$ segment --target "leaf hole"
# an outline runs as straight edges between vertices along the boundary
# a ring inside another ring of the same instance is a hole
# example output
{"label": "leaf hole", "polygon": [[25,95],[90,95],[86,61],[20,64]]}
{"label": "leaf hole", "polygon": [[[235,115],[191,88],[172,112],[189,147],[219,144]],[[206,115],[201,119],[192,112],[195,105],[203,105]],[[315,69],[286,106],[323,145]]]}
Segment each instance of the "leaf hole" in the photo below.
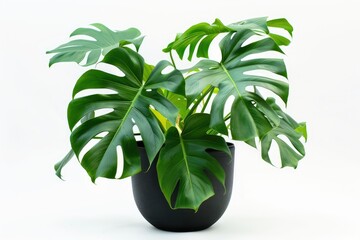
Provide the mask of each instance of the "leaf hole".
{"label": "leaf hole", "polygon": [[291,36],[288,31],[282,28],[273,27],[269,27],[269,31],[273,34],[276,34],[284,37],[288,39],[291,39]]}
{"label": "leaf hole", "polygon": [[105,108],[103,109],[95,110],[95,117],[98,117],[103,116],[110,113],[114,111],[114,109],[110,108]]}
{"label": "leaf hole", "polygon": [[95,88],[97,89],[89,89],[83,90],[76,94],[74,98],[79,98],[93,95],[98,94],[117,94],[117,92],[113,90],[100,88]]}
{"label": "leaf hole", "polygon": [[260,34],[262,35],[254,35],[250,37],[246,40],[245,40],[241,46],[242,47],[244,47],[248,45],[264,39],[269,37],[265,35]]}
{"label": "leaf hole", "polygon": [[270,148],[268,153],[271,160],[271,163],[275,166],[279,168],[281,168],[282,165],[280,155],[279,149],[277,143],[273,140]]}
{"label": "leaf hole", "polygon": [[93,138],[84,146],[80,152],[79,157],[79,161],[81,162],[85,154],[90,150],[97,144],[102,140],[100,139],[104,137],[109,133],[107,132],[104,132],[100,133]]}
{"label": "leaf hole", "polygon": [[117,147],[116,145],[117,161],[117,167],[115,176],[116,178],[120,178],[122,174],[123,170],[124,163],[123,162],[123,153],[122,148],[119,144]]}
{"label": "leaf hole", "polygon": [[97,64],[97,68],[98,68],[102,71],[107,72],[107,73],[115,75],[119,77],[124,77],[125,75],[125,73],[115,66],[110,64],[99,62],[101,63]]}
{"label": "leaf hole", "polygon": [[175,69],[171,66],[168,66],[164,68],[161,72],[161,74],[165,75],[170,73]]}
{"label": "leaf hole", "polygon": [[223,115],[224,118],[227,114],[228,113],[232,112],[231,111],[231,108],[235,99],[235,98],[232,94],[226,101]]}

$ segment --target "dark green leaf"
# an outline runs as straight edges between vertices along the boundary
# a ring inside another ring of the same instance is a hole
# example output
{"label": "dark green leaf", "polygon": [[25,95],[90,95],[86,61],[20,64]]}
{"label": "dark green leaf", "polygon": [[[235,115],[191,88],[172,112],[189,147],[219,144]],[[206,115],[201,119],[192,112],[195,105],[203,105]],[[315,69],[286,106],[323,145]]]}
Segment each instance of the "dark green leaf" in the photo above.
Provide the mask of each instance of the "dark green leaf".
{"label": "dark green leaf", "polygon": [[213,24],[204,23],[200,23],[195,25],[191,27],[182,34],[178,36],[176,40],[172,43],[170,45],[167,49],[164,49],[165,52],[169,52],[172,49],[176,50],[180,58],[182,59],[185,51],[188,46],[189,48],[189,53],[188,60],[191,60],[196,47],[199,43],[199,49],[197,53],[197,57],[208,57],[208,52],[209,46],[213,40],[218,34],[231,31],[232,30],[227,27],[218,19],[216,19]]}
{"label": "dark green leaf", "polygon": [[194,25],[188,29],[182,34],[178,34],[173,42],[169,44],[167,48],[164,49],[164,52],[169,52],[172,50],[176,50],[180,58],[183,59],[186,49],[189,48],[188,60],[191,61],[196,48],[197,47],[196,57],[201,57],[208,58],[209,47],[214,39],[221,33],[231,33],[251,30],[255,35],[271,36],[278,45],[289,45],[290,40],[278,34],[270,33],[268,26],[279,28],[282,28],[292,34],[292,26],[284,19],[278,19],[267,21],[267,17],[262,17],[260,18],[254,18],[230,24],[226,26],[218,19],[215,20],[213,24],[201,23]]}
{"label": "dark green leaf", "polygon": [[[209,149],[213,149],[225,152],[230,155],[230,152],[224,139],[220,136],[208,135],[207,132],[209,130],[210,116],[207,114],[198,113],[190,116],[185,120],[183,131],[180,135],[178,131],[175,127],[171,127],[166,134],[166,141],[164,146],[161,150],[157,167],[159,182],[161,189],[165,196],[170,206],[175,209],[182,208],[188,208],[197,211],[202,202],[214,195],[212,184],[206,172],[210,173],[225,186],[225,173],[218,161],[205,150]],[[171,206],[171,199],[177,185],[179,186],[179,190],[176,196],[176,201],[175,206]]]}
{"label": "dark green leaf", "polygon": [[[162,61],[156,65],[145,82],[144,78],[145,66],[143,58],[133,50],[126,48],[116,48],[106,55],[103,62],[119,68],[126,76],[120,77],[97,70],[89,70],[78,80],[74,88],[73,96],[84,90],[93,89],[109,89],[117,92],[109,94],[92,94],[88,96],[73,99],[70,103],[68,109],[68,117],[69,125],[72,130],[71,139],[72,147],[77,156],[90,141],[100,134],[107,134],[96,145],[86,152],[81,161],[82,166],[86,169],[93,181],[98,177],[114,178],[117,170],[117,145],[122,148],[124,159],[124,166],[121,178],[133,175],[141,171],[140,158],[132,127],[137,126],[139,130],[146,149],[150,164],[165,141],[163,133],[156,118],[150,109],[151,106],[174,124],[177,113],[177,108],[157,91],[160,87],[179,94],[184,94],[184,82],[181,73],[175,70],[167,74],[162,74],[163,69],[171,65],[168,61]],[[74,128],[78,121],[89,112],[103,109],[113,109],[108,113],[91,119]]]}

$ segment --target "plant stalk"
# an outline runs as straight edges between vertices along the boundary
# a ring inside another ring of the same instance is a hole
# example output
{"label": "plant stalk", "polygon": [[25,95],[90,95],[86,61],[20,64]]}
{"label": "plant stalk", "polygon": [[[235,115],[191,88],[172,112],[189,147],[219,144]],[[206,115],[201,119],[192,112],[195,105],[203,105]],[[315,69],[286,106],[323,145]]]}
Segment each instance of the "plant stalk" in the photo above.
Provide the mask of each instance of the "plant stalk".
{"label": "plant stalk", "polygon": [[205,102],[204,104],[203,102],[203,106],[201,110],[201,113],[205,113],[203,112],[205,111],[208,104],[212,96],[214,89],[214,87],[212,87],[210,93],[209,91],[208,97]]}
{"label": "plant stalk", "polygon": [[169,53],[172,64],[173,65],[176,70],[177,68],[172,54],[172,51],[169,52]]}
{"label": "plant stalk", "polygon": [[206,97],[209,92],[213,91],[214,87],[213,86],[211,87],[205,91],[203,95],[200,96],[194,104],[193,106],[187,114],[185,118],[194,113],[196,110],[198,106],[202,100],[203,99]]}

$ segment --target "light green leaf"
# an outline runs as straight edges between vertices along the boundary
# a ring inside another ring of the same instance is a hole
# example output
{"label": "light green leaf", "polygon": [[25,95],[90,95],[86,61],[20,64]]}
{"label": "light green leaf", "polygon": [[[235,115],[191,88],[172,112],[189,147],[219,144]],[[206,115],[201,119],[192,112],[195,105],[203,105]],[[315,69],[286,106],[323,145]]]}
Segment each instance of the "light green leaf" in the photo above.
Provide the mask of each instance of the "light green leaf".
{"label": "light green leaf", "polygon": [[[161,149],[157,166],[158,178],[161,189],[171,208],[175,209],[184,208],[192,209],[197,211],[202,203],[207,199],[214,195],[214,191],[210,180],[206,172],[211,174],[225,186],[225,172],[217,160],[206,151],[208,149],[215,149],[226,153],[230,155],[230,152],[225,141],[222,137],[213,135],[208,135],[207,132],[209,130],[210,116],[206,114],[199,113],[189,116],[185,121],[183,130],[180,134],[175,127],[171,127],[166,134],[166,141],[164,147]],[[174,206],[170,203],[177,185],[179,186],[179,190],[176,196],[176,201]]]}
{"label": "light green leaf", "polygon": [[[146,82],[144,78],[145,66],[143,58],[136,52],[128,48],[116,48],[108,53],[104,58],[103,62],[119,68],[126,76],[120,77],[97,70],[90,70],[80,77],[74,88],[73,95],[88,89],[108,89],[117,92],[109,94],[92,94],[88,96],[73,99],[70,103],[68,109],[68,119],[69,125],[72,130],[71,137],[72,148],[78,157],[80,153],[87,144],[99,134],[107,134],[97,144],[87,151],[81,161],[82,165],[87,171],[93,182],[98,177],[115,178],[117,167],[117,146],[120,146],[123,152],[124,162],[123,172],[121,178],[131,176],[141,171],[140,157],[134,135],[133,128],[136,124],[140,132],[150,163],[163,145],[165,138],[158,121],[150,109],[151,106],[174,124],[177,113],[177,108],[157,91],[160,87],[179,94],[184,94],[184,84],[182,74],[177,70],[162,75],[162,70],[171,65],[168,61],[162,61],[156,65]],[[113,109],[113,111],[86,121],[75,127],[81,118],[89,112],[103,109]]]}
{"label": "light green leaf", "polygon": [[294,130],[299,133],[304,137],[305,141],[307,141],[307,127],[305,122],[302,122],[298,124],[300,125]]}
{"label": "light green leaf", "polygon": [[106,55],[109,51],[122,45],[125,45],[131,43],[138,49],[144,37],[137,38],[140,36],[140,31],[134,27],[123,31],[113,31],[100,23],[90,24],[96,28],[77,28],[69,37],[78,36],[83,36],[90,37],[92,40],[82,39],[75,39],[54,49],[46,52],[49,54],[56,54],[50,59],[49,66],[50,66],[56,63],[63,62],[75,62],[79,64],[85,59],[87,60],[83,66],[88,66],[97,63],[101,55]]}

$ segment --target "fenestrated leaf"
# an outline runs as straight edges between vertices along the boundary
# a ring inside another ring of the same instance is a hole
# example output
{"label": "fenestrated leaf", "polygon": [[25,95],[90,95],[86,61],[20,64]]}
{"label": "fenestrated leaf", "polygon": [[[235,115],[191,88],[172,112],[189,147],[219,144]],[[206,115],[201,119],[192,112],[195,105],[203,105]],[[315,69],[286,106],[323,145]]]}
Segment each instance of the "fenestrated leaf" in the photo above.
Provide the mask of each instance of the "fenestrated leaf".
{"label": "fenestrated leaf", "polygon": [[167,52],[171,51],[171,49],[175,49],[182,60],[186,48],[190,45],[188,60],[191,60],[196,47],[199,43],[199,48],[197,53],[197,57],[208,57],[208,50],[210,45],[212,41],[218,34],[231,31],[232,30],[228,28],[218,19],[216,19],[213,24],[204,23],[200,23],[195,25],[191,27],[182,34],[178,36],[176,40],[169,45],[164,51]]}
{"label": "fenestrated leaf", "polygon": [[[274,127],[264,135],[261,139],[261,150],[262,158],[267,162],[271,164],[271,160],[269,155],[269,151],[273,141],[277,143],[280,153],[281,163],[282,167],[287,167],[287,166],[295,168],[297,167],[298,163],[305,155],[305,150],[303,145],[300,139],[302,137],[307,138],[306,126],[305,123],[298,123],[288,115],[282,111],[280,107],[275,103],[274,99],[270,98],[267,100],[269,104],[274,110],[281,118],[280,124]],[[286,137],[288,139],[292,146],[291,146],[278,136]]]}
{"label": "fenestrated leaf", "polygon": [[[171,127],[166,134],[166,141],[164,147],[161,149],[157,166],[157,170],[160,187],[170,206],[174,209],[184,208],[193,209],[197,211],[202,202],[214,195],[214,191],[210,180],[206,172],[210,173],[225,186],[225,173],[219,162],[206,151],[208,149],[213,149],[225,152],[230,155],[230,152],[225,141],[221,136],[210,135],[206,134],[209,129],[210,117],[208,114],[197,113],[190,116],[185,120],[183,131],[179,134],[178,130],[174,127]],[[177,185],[180,187],[176,196],[176,201],[174,206],[171,205],[171,199]]]}
{"label": "fenestrated leaf", "polygon": [[86,36],[91,38],[91,40],[85,39],[75,39],[54,49],[46,52],[49,54],[56,54],[50,59],[49,66],[59,62],[75,62],[79,64],[85,59],[87,60],[82,66],[88,66],[97,63],[102,54],[104,55],[113,49],[119,47],[120,44],[123,45],[131,43],[138,49],[143,39],[142,37],[138,38],[141,34],[139,30],[135,28],[130,28],[123,31],[113,31],[100,23],[90,24],[97,29],[89,28],[77,28],[69,37],[78,36]]}
{"label": "fenestrated leaf", "polygon": [[257,18],[249,19],[227,25],[225,25],[218,19],[215,20],[213,24],[204,23],[200,23],[192,26],[183,33],[177,35],[175,40],[168,45],[163,51],[168,52],[175,49],[180,58],[183,59],[186,49],[189,48],[188,59],[190,62],[196,49],[196,56],[199,57],[208,58],[209,47],[215,38],[222,33],[229,33],[240,32],[246,30],[251,30],[256,34],[262,36],[271,36],[278,45],[286,45],[290,44],[290,39],[278,34],[270,32],[268,26],[276,28],[281,28],[289,32],[290,36],[292,33],[292,27],[286,19],[275,19],[267,21],[267,17]]}
{"label": "fenestrated leaf", "polygon": [[[122,178],[133,175],[141,171],[140,157],[132,127],[137,126],[140,132],[150,163],[158,152],[165,140],[163,133],[156,118],[150,109],[152,107],[174,124],[177,114],[177,110],[175,106],[158,92],[158,88],[163,88],[176,93],[184,94],[184,82],[181,73],[177,70],[162,75],[162,70],[171,65],[168,61],[162,61],[156,65],[145,82],[144,77],[144,60],[139,54],[129,48],[116,48],[106,55],[103,62],[119,68],[126,76],[121,77],[97,70],[90,70],[80,77],[75,86],[73,95],[88,89],[108,89],[117,92],[108,94],[95,94],[73,99],[70,103],[68,109],[68,119],[69,125],[72,130],[71,139],[72,148],[78,157],[84,147],[99,134],[107,134],[98,143],[87,151],[81,161],[82,165],[87,171],[93,181],[98,177],[114,178],[117,170],[117,154],[116,149],[119,145],[123,151],[124,163]],[[89,112],[103,109],[113,109],[113,111],[89,120],[74,128],[80,119]]]}
{"label": "fenestrated leaf", "polygon": [[[230,33],[225,36],[220,43],[222,58],[221,62],[209,60],[202,60],[194,67],[201,70],[188,77],[186,81],[186,92],[190,101],[194,100],[209,84],[220,89],[212,104],[211,111],[211,121],[210,126],[220,133],[228,135],[228,131],[224,121],[224,108],[226,103],[230,96],[234,96],[235,98],[231,108],[231,114],[230,127],[232,138],[236,140],[250,141],[256,137],[261,137],[274,126],[279,125],[280,121],[279,117],[264,99],[258,93],[253,91],[254,87],[261,87],[271,91],[278,96],[286,103],[288,95],[288,83],[280,79],[288,77],[283,59],[254,57],[254,54],[269,52],[275,52],[282,53],[282,51],[273,39],[269,37],[258,40],[244,46],[244,42],[256,34],[253,30],[246,29],[234,33]],[[254,70],[262,70],[271,73],[275,77],[266,77],[257,73],[247,73]],[[252,56],[252,59],[246,60],[247,56]]]}

